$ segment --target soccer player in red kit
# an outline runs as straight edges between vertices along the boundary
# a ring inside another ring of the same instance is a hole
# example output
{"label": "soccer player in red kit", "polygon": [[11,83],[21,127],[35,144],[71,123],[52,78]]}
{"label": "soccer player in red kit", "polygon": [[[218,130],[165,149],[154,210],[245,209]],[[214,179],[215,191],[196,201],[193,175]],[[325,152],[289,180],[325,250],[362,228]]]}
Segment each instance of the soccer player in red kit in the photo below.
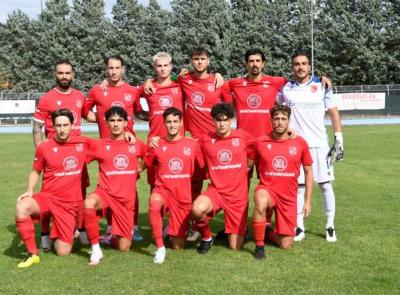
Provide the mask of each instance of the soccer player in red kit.
{"label": "soccer player in red kit", "polygon": [[265,258],[264,244],[266,223],[266,212],[269,210],[274,210],[275,216],[275,231],[267,230],[267,239],[283,249],[291,248],[296,229],[297,205],[297,179],[300,173],[300,168],[302,164],[305,175],[306,199],[303,211],[306,218],[311,212],[311,197],[313,182],[312,167],[312,160],[307,143],[302,137],[290,138],[288,131],[289,121],[291,113],[290,107],[281,105],[275,105],[270,112],[273,131],[268,135],[257,138],[254,144],[254,151],[251,156],[252,160],[259,160],[260,181],[255,189],[254,196],[253,226],[254,238],[256,242],[256,248],[254,254],[256,259],[261,259]]}
{"label": "soccer player in red kit", "polygon": [[[148,120],[148,113],[141,109],[139,97],[139,89],[126,83],[123,79],[124,71],[125,73],[124,61],[120,55],[114,55],[107,58],[105,62],[107,75],[106,86],[104,89],[99,85],[94,86],[88,93],[88,98],[85,102],[83,112],[84,115],[88,114],[96,106],[96,120],[99,130],[100,138],[108,138],[110,134],[110,130],[107,125],[107,122],[105,118],[105,113],[111,106],[119,106],[125,109],[128,115],[126,131],[134,135],[134,122],[133,118],[134,114],[138,119]],[[106,234],[101,238],[108,244],[111,237],[110,233],[112,228],[110,219],[108,219],[109,227]],[[135,240],[143,240],[143,238],[140,234],[138,228],[135,232]],[[138,211],[134,215],[138,218]],[[134,223],[137,224],[137,218]],[[138,206],[135,208],[138,210]]]}
{"label": "soccer player in red kit", "polygon": [[202,240],[197,250],[201,254],[207,253],[213,242],[210,229],[208,223],[208,217],[217,214],[220,210],[224,210],[225,216],[225,232],[228,236],[228,244],[231,249],[238,250],[243,246],[246,231],[248,203],[247,178],[247,155],[251,142],[248,135],[244,131],[231,129],[231,125],[234,114],[232,106],[225,103],[219,103],[212,107],[211,113],[215,126],[215,131],[203,136],[198,140],[202,150],[209,177],[211,182],[208,186],[207,190],[200,195],[193,203],[192,214],[196,221],[200,221],[202,223],[197,225],[199,230],[202,235]]}
{"label": "soccer player in red kit", "polygon": [[[71,87],[74,75],[73,67],[70,61],[66,60],[58,60],[55,66],[56,87],[45,94],[40,99],[33,117],[33,141],[36,148],[42,141],[42,128],[44,125],[45,136],[49,139],[53,138],[56,134],[56,132],[52,122],[51,115],[54,111],[62,108],[66,108],[70,110],[74,117],[74,123],[72,132],[72,136],[79,136],[81,133],[81,128],[82,112],[85,100],[85,97],[83,93]],[[49,236],[50,231],[49,227],[50,219],[43,216],[41,223],[41,230],[42,234],[41,241],[41,248],[45,251],[49,251],[51,247]],[[86,195],[86,187],[89,186],[89,177],[85,166],[82,175],[82,194]],[[83,244],[87,244],[87,237],[80,228],[80,237]],[[84,117],[90,120],[95,118],[93,113],[89,113]],[[82,227],[81,221],[77,226]],[[80,215],[80,220],[83,220]]]}
{"label": "soccer player in red kit", "polygon": [[93,143],[88,155],[87,163],[96,160],[99,162],[100,173],[97,187],[95,191],[89,194],[84,203],[84,213],[86,230],[92,247],[89,265],[97,265],[103,257],[99,242],[99,216],[102,216],[106,209],[110,209],[112,216],[112,225],[113,245],[119,250],[124,252],[129,251],[131,244],[132,233],[134,229],[134,213],[136,190],[136,184],[138,169],[138,157],[143,158],[145,153],[145,144],[137,138],[135,144],[130,144],[125,141],[125,129],[128,123],[128,115],[125,109],[119,106],[114,106],[105,112],[105,117],[110,133],[109,138],[101,139]]}
{"label": "soccer player in red kit", "polygon": [[196,162],[201,168],[203,165],[203,159],[198,142],[194,139],[183,137],[180,131],[183,125],[182,116],[182,111],[174,107],[170,107],[164,111],[163,116],[167,135],[160,140],[156,148],[149,147],[148,151],[145,157],[145,163],[147,167],[156,166],[157,173],[154,187],[151,192],[149,204],[149,217],[157,250],[153,259],[154,263],[160,264],[164,262],[166,254],[162,233],[162,217],[168,210],[170,214],[169,224],[167,232],[170,237],[173,250],[179,250],[183,249],[189,226],[192,200],[191,189],[191,180],[195,167]]}
{"label": "soccer player in red kit", "polygon": [[[28,251],[28,257],[17,266],[21,268],[29,267],[40,262],[35,241],[34,220],[39,220],[44,216],[51,215],[53,220],[51,238],[55,240],[55,248],[57,255],[62,256],[67,255],[71,252],[79,207],[82,206],[81,175],[88,148],[88,139],[72,136],[74,119],[73,113],[67,109],[61,109],[53,112],[51,117],[56,135],[52,138],[40,144],[36,149],[32,172],[29,177],[27,191],[18,197],[16,208],[16,221],[17,229]],[[38,194],[33,192],[43,170],[42,188]]]}

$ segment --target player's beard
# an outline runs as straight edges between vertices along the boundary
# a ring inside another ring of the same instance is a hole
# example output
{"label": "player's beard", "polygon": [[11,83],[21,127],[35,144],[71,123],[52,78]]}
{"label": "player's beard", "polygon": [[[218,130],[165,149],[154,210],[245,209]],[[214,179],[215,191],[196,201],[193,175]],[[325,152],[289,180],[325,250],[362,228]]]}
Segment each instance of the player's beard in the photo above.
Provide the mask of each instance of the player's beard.
{"label": "player's beard", "polygon": [[261,72],[259,68],[257,67],[252,67],[251,70],[251,75],[256,76],[258,76]]}
{"label": "player's beard", "polygon": [[57,86],[62,89],[64,90],[68,90],[71,86],[72,82],[72,80],[64,79],[56,79]]}

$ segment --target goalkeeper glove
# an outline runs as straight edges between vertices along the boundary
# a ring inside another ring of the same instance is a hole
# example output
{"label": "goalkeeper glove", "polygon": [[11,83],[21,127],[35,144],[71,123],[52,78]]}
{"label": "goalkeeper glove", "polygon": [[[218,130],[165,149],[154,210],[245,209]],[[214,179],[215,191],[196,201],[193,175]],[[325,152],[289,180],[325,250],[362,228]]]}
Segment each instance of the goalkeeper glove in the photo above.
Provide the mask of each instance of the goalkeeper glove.
{"label": "goalkeeper glove", "polygon": [[343,160],[344,154],[343,136],[342,132],[335,132],[335,148],[336,160],[339,161]]}

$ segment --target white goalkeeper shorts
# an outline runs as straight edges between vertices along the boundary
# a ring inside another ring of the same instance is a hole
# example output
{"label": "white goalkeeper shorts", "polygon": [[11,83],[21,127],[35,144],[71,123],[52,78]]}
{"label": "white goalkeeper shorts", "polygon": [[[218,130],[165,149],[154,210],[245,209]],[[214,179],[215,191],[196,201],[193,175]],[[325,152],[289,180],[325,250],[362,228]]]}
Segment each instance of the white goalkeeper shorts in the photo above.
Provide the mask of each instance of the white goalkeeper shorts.
{"label": "white goalkeeper shorts", "polygon": [[[329,147],[327,146],[325,147],[315,147],[309,149],[313,162],[312,166],[314,182],[318,183],[322,183],[334,180],[334,175],[333,166],[331,160],[326,157],[329,151]],[[304,172],[302,166],[300,169],[300,174],[298,178],[298,184],[305,185]]]}

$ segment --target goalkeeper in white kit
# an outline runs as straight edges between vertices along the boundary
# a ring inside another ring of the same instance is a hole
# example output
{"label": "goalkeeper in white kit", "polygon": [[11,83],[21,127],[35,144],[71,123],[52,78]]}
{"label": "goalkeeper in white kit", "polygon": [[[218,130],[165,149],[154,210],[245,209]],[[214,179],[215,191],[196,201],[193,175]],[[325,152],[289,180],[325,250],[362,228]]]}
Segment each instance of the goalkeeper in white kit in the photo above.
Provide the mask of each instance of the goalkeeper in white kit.
{"label": "goalkeeper in white kit", "polygon": [[[325,89],[320,81],[316,78],[310,75],[310,60],[307,53],[303,51],[297,51],[292,58],[292,69],[294,80],[286,83],[277,97],[277,102],[281,104],[285,104],[291,107],[292,112],[290,128],[294,130],[296,134],[304,138],[308,143],[313,160],[312,168],[315,182],[318,183],[323,197],[323,203],[327,219],[326,226],[326,240],[329,242],[336,242],[337,240],[334,223],[335,211],[335,195],[332,186],[332,181],[334,180],[333,167],[332,163],[336,160],[342,160],[344,153],[340,117],[336,103],[333,98],[332,90]],[[297,225],[295,241],[300,241],[305,238],[304,215],[303,216],[305,185],[303,172],[299,177],[297,216]],[[326,109],[330,117],[335,137],[334,147],[330,149],[328,143],[328,138],[324,123],[324,118]]]}

